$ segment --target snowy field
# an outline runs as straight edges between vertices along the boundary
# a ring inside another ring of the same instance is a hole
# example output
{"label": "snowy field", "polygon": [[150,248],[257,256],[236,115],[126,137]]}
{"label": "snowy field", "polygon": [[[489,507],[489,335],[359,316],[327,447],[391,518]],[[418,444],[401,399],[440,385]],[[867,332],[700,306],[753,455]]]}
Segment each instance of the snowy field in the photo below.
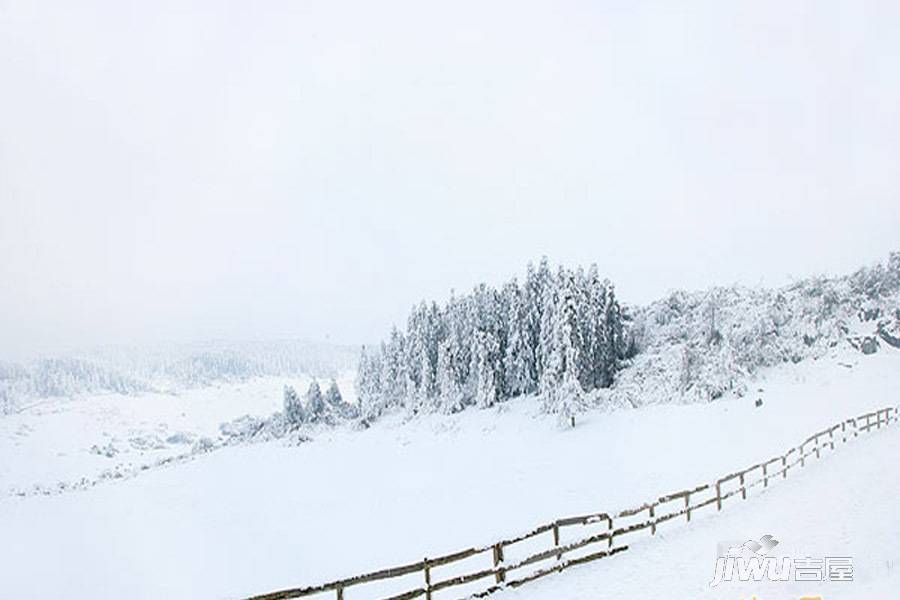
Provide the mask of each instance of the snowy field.
{"label": "snowy field", "polygon": [[[900,485],[896,462],[900,452],[900,428],[893,428],[875,435],[860,444],[851,444],[822,463],[813,463],[793,480],[767,490],[758,498],[746,503],[734,499],[723,513],[708,512],[691,525],[633,544],[631,550],[613,558],[574,568],[517,589],[495,594],[496,600],[533,600],[555,598],[570,600],[613,600],[639,598],[797,600],[803,597],[820,597],[824,600],[890,600],[900,596],[900,517],[896,516]],[[801,581],[723,582],[712,589],[717,546],[721,541],[757,539],[768,532],[780,541],[773,556],[798,558],[851,557],[853,566],[853,581]]]}
{"label": "snowy field", "polygon": [[[513,400],[497,409],[467,411],[455,416],[430,415],[412,419],[386,418],[363,432],[347,427],[314,431],[314,441],[294,446],[281,441],[217,448],[210,452],[86,489],[0,498],[0,566],[0,598],[223,599],[325,581],[487,543],[559,517],[627,508],[669,492],[702,483],[781,452],[827,424],[900,401],[900,352],[888,348],[870,357],[845,349],[821,359],[764,370],[743,399],[729,396],[710,404],[666,405],[581,415],[575,429],[562,430],[529,399]],[[809,552],[854,556],[858,579],[838,592],[827,589],[824,598],[896,598],[900,519],[894,506],[900,490],[897,462],[900,430],[890,430],[862,439],[742,506],[641,543],[622,556],[578,568],[498,597],[523,598],[740,597],[789,598],[807,589],[703,588],[712,578],[717,541],[773,535]],[[163,440],[178,432],[214,437],[218,423],[246,413],[264,415],[280,407],[282,381],[261,380],[241,387],[174,397],[98,397],[41,405],[0,420],[2,489],[20,489],[99,474],[114,461],[150,464],[180,443],[156,450],[137,449],[129,440],[149,436]],[[123,450],[110,458],[90,451],[109,442]],[[347,600],[366,596],[351,589]]]}
{"label": "snowy field", "polygon": [[[221,443],[220,424],[247,414],[263,418],[282,408],[284,384],[306,389],[310,380],[303,377],[273,377],[254,378],[243,383],[221,384],[173,393],[148,393],[128,395],[110,393],[84,397],[47,399],[35,402],[17,413],[0,418],[0,470],[0,495],[9,495],[57,493],[71,487],[89,486],[100,480],[126,477],[170,459],[186,459],[206,451],[210,445]],[[353,375],[349,374],[338,378],[338,384],[348,398],[353,400]]]}

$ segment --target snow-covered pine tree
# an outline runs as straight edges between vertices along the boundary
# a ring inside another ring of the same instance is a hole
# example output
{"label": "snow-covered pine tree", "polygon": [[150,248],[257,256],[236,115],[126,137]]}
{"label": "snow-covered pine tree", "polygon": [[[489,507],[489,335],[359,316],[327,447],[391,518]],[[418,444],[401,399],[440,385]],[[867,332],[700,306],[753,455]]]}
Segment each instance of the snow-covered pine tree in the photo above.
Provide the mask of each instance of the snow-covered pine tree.
{"label": "snow-covered pine tree", "polygon": [[326,405],[326,409],[332,414],[342,419],[349,419],[356,418],[359,414],[357,407],[344,401],[336,381],[332,380],[324,396],[324,401]]}
{"label": "snow-covered pine tree", "polygon": [[336,407],[343,404],[343,397],[335,380],[332,379],[324,395],[324,400],[329,406]]}
{"label": "snow-covered pine tree", "polygon": [[[561,384],[557,393],[556,403],[552,410],[558,413],[558,424],[562,427],[574,426],[574,416],[587,408],[583,389],[574,370],[566,370],[563,374]],[[566,351],[567,357],[566,362],[573,361],[577,358],[574,346],[569,346]]]}
{"label": "snow-covered pine tree", "polygon": [[564,360],[560,343],[560,317],[558,303],[559,295],[555,281],[551,280],[544,287],[544,302],[541,314],[541,321],[539,351],[540,361],[540,382],[539,386],[543,407],[546,412],[554,412],[557,404],[559,391],[564,367]]}
{"label": "snow-covered pine tree", "polygon": [[507,309],[506,321],[508,325],[508,336],[504,359],[504,370],[506,375],[507,393],[511,397],[529,393],[534,390],[533,371],[533,352],[529,345],[529,333],[527,327],[525,296],[523,291],[514,280],[504,287],[504,295],[507,299],[506,303]]}
{"label": "snow-covered pine tree", "polygon": [[552,273],[546,256],[543,256],[536,270],[529,268],[526,284],[526,298],[527,306],[526,315],[527,327],[529,334],[529,344],[533,353],[532,365],[534,369],[532,380],[536,388],[540,388],[544,367],[545,354],[544,349],[545,337],[551,334],[544,331],[545,322],[549,320],[544,313],[548,300],[547,295],[552,294],[554,285]]}
{"label": "snow-covered pine tree", "polygon": [[284,418],[289,428],[295,428],[307,421],[307,413],[303,406],[302,401],[292,386],[284,385]]}
{"label": "snow-covered pine tree", "polygon": [[475,364],[474,371],[476,375],[476,392],[475,400],[477,405],[483,408],[492,406],[501,399],[498,389],[499,344],[493,332],[482,330],[476,331],[474,356]]}
{"label": "snow-covered pine tree", "polygon": [[578,267],[574,273],[569,274],[575,278],[570,284],[572,288],[575,316],[573,325],[576,335],[577,350],[575,370],[579,381],[583,390],[590,391],[593,387],[594,366],[592,352],[594,344],[594,331],[591,325],[591,318],[590,291],[587,276],[582,268]]}
{"label": "snow-covered pine tree", "polygon": [[583,344],[579,322],[580,307],[579,302],[579,278],[576,272],[561,270],[558,278],[560,287],[556,323],[559,353],[562,358],[562,371],[559,376],[560,387],[554,412],[564,409],[571,414],[584,408],[584,391],[581,384],[580,372],[583,368]]}
{"label": "snow-covered pine tree", "polygon": [[363,346],[359,362],[356,384],[357,395],[359,399],[360,409],[365,418],[378,418],[385,410],[381,379],[383,371],[382,364],[382,355],[377,352],[370,352]]}
{"label": "snow-covered pine tree", "polygon": [[621,361],[625,356],[626,347],[622,319],[621,308],[615,296],[614,286],[607,279],[606,284],[607,289],[605,310],[604,310],[607,345],[606,362],[604,367],[606,386],[611,385],[615,374],[619,367]]}
{"label": "snow-covered pine tree", "polygon": [[305,400],[305,409],[309,420],[313,422],[317,422],[325,419],[328,411],[322,395],[320,387],[317,380],[313,379],[306,393]]}
{"label": "snow-covered pine tree", "polygon": [[423,314],[422,345],[421,350],[421,380],[419,392],[419,406],[430,411],[438,408],[439,403],[438,384],[438,352],[440,344],[445,335],[446,328],[443,315],[437,304],[433,302]]}
{"label": "snow-covered pine tree", "polygon": [[402,406],[406,405],[408,395],[414,389],[407,370],[406,351],[406,339],[395,326],[391,331],[389,343],[382,345],[382,389],[385,407]]}
{"label": "snow-covered pine tree", "polygon": [[588,324],[592,330],[592,334],[588,348],[591,354],[592,372],[592,381],[591,390],[609,385],[609,346],[606,320],[607,288],[606,282],[600,279],[596,265],[592,265],[588,278],[590,310],[589,311]]}
{"label": "snow-covered pine tree", "polygon": [[461,411],[467,403],[463,384],[458,377],[457,363],[459,356],[458,348],[454,336],[450,336],[441,343],[439,350],[438,371],[439,407],[442,412],[449,413],[455,413]]}
{"label": "snow-covered pine tree", "polygon": [[423,302],[414,307],[408,319],[406,335],[406,355],[405,359],[407,376],[412,385],[407,391],[410,400],[416,405],[420,404],[420,396],[423,392],[423,372],[427,377],[427,361],[425,344],[427,311],[426,304]]}
{"label": "snow-covered pine tree", "polygon": [[452,343],[452,357],[453,377],[461,392],[464,405],[470,404],[474,395],[471,374],[472,354],[474,335],[474,317],[472,307],[473,302],[470,297],[458,297],[452,295],[446,312],[447,324],[447,335]]}

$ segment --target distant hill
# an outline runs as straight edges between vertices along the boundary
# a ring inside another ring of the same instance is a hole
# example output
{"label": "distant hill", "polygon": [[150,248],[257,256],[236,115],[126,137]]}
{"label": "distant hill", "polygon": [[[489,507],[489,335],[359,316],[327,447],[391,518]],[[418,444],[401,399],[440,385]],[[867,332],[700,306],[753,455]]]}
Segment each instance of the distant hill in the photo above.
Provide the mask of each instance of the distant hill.
{"label": "distant hill", "polygon": [[125,347],[104,347],[82,352],[35,358],[23,363],[0,362],[0,412],[9,411],[31,400],[48,397],[110,392],[130,394],[152,391],[175,391],[223,382],[235,382],[261,376],[306,374],[327,377],[355,368],[358,352],[358,347],[289,340],[266,342],[212,342]]}

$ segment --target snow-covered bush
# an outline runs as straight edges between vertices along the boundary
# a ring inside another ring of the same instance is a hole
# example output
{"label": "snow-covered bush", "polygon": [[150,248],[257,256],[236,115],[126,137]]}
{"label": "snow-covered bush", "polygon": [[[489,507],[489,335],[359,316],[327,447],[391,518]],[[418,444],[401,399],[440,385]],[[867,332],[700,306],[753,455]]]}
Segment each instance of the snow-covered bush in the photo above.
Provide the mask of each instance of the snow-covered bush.
{"label": "snow-covered bush", "polygon": [[331,426],[358,419],[359,413],[357,407],[345,401],[336,382],[332,381],[323,396],[317,381],[313,380],[304,398],[300,398],[292,386],[286,385],[284,389],[284,410],[263,418],[246,415],[220,425],[219,430],[229,444],[251,441],[262,441],[288,437],[298,443],[310,439],[303,433],[311,426]]}
{"label": "snow-covered bush", "polygon": [[332,380],[324,396],[325,405],[331,414],[337,419],[356,419],[359,415],[359,410],[353,405],[344,401],[336,381]]}
{"label": "snow-covered bush", "polygon": [[[760,368],[822,356],[835,346],[850,341],[851,332],[863,327],[870,337],[888,327],[900,303],[900,253],[893,253],[887,263],[860,270],[849,276],[834,278],[814,277],[774,290],[732,286],[691,293],[679,291],[648,306],[631,308],[634,319],[628,332],[638,351],[628,367],[619,372],[614,390],[634,405],[672,401],[685,402],[714,400],[727,392],[744,393],[749,378]],[[865,335],[853,344],[862,350]],[[867,343],[867,351],[872,352],[874,344]]]}

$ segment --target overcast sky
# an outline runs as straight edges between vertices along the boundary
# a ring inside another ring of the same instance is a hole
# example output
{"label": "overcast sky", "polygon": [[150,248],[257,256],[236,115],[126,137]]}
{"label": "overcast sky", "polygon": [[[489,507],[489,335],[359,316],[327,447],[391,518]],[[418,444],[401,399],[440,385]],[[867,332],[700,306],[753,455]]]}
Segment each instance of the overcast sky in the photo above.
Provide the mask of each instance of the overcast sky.
{"label": "overcast sky", "polygon": [[0,0],[0,354],[66,344],[127,343],[163,340],[301,338],[354,342],[377,340],[421,298],[441,300],[480,281],[500,283],[543,254],[569,265],[598,263],[626,301],[645,302],[674,289],[733,283],[776,285],[814,273],[841,273],[886,257],[900,242],[900,2],[882,2],[471,2],[370,2],[80,1]]}

